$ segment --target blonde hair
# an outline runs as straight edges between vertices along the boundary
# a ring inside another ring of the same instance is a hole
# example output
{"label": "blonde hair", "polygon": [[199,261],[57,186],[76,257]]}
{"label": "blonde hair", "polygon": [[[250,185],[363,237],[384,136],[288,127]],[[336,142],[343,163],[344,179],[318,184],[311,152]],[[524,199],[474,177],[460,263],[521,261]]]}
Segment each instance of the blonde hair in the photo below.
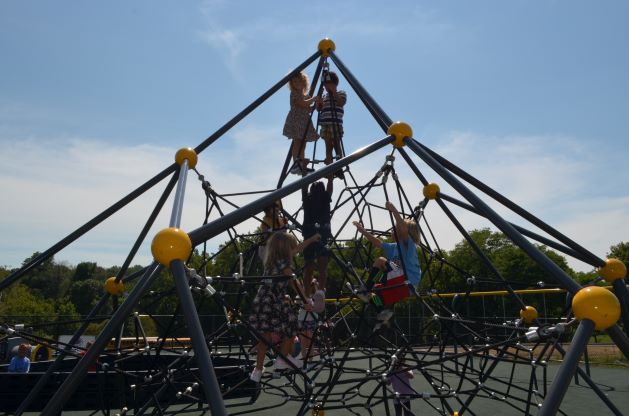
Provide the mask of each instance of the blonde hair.
{"label": "blonde hair", "polygon": [[419,227],[416,221],[412,219],[405,219],[404,221],[407,227],[408,231],[408,233],[411,237],[417,246],[420,242],[420,232]]}
{"label": "blonde hair", "polygon": [[296,239],[291,233],[274,233],[269,239],[267,243],[266,257],[265,260],[265,269],[268,271],[274,270],[277,264],[283,262],[288,266],[292,265],[292,259],[293,253],[298,244]]}
{"label": "blonde hair", "polygon": [[[306,74],[302,71],[297,74],[290,79],[288,83],[288,86],[291,91],[296,91],[300,92],[305,95],[308,93],[309,87],[309,80]],[[299,91],[297,86],[295,85],[295,81],[299,79],[303,81],[303,87],[301,91]]]}

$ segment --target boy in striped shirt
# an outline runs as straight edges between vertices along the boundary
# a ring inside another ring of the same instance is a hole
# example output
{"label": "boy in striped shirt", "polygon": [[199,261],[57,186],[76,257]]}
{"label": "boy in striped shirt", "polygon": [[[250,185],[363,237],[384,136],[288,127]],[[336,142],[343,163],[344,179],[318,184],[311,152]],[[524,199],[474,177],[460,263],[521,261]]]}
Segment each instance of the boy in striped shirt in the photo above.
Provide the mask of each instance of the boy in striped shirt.
{"label": "boy in striped shirt", "polygon": [[[337,159],[343,156],[342,151],[341,142],[343,134],[343,117],[347,96],[345,92],[337,89],[339,81],[338,75],[331,71],[329,71],[324,74],[323,83],[326,92],[322,98],[317,98],[317,108],[319,112],[318,123],[320,127],[320,135],[324,140],[326,144],[326,152],[325,165],[332,163],[332,155],[333,149]],[[336,175],[342,178],[342,171],[339,171]]]}

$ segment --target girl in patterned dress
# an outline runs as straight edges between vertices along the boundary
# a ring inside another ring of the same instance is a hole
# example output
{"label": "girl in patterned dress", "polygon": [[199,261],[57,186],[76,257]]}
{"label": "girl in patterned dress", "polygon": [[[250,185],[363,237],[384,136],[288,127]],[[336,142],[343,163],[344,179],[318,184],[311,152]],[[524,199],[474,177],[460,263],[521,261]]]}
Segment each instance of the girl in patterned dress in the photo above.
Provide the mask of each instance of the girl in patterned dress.
{"label": "girl in patterned dress", "polygon": [[[297,326],[297,308],[288,294],[288,286],[299,294],[303,294],[303,288],[299,281],[288,278],[293,275],[292,258],[310,244],[320,240],[321,236],[317,234],[299,243],[293,235],[288,233],[275,233],[268,239],[265,263],[265,276],[287,276],[283,278],[264,279],[253,301],[251,313],[249,319],[250,325],[262,338],[256,346],[256,366],[250,376],[251,380],[259,383],[264,369],[263,365],[268,346],[272,340],[272,332],[281,333],[280,353],[292,361],[299,369],[302,365],[290,355],[293,345],[293,340],[298,331]],[[288,363],[280,357],[276,360],[275,369],[279,370],[289,368]]]}
{"label": "girl in patterned dress", "polygon": [[309,87],[308,78],[304,72],[300,72],[290,79],[288,84],[290,91],[290,110],[287,115],[283,131],[283,135],[292,140],[291,149],[292,158],[294,163],[290,172],[296,174],[302,173],[303,174],[307,173],[307,163],[305,159],[305,144],[303,140],[307,142],[318,140],[318,136],[310,118],[310,110],[316,100],[308,95]]}

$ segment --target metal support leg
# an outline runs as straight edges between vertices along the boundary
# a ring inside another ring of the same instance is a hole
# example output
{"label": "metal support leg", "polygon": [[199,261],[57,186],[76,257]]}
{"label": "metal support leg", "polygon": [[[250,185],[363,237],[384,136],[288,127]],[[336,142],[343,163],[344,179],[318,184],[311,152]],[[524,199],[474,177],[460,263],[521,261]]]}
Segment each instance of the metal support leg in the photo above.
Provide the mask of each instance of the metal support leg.
{"label": "metal support leg", "polygon": [[223,401],[222,396],[212,363],[211,356],[205,338],[188,283],[183,262],[176,260],[171,263],[171,266],[183,313],[191,340],[197,365],[203,382],[202,384],[206,401],[209,405],[213,416],[223,416],[227,415],[226,409]]}
{"label": "metal support leg", "polygon": [[546,396],[541,408],[538,416],[554,416],[557,412],[564,396],[576,371],[578,364],[578,360],[585,348],[595,325],[592,321],[586,319],[581,321],[576,331],[569,349],[553,381],[549,390],[549,394]]}
{"label": "metal support leg", "polygon": [[42,412],[43,416],[54,416],[58,415],[63,406],[74,392],[87,373],[89,367],[97,358],[109,342],[114,333],[129,315],[143,294],[150,286],[158,275],[161,268],[155,261],[151,266],[148,267],[144,275],[138,282],[129,295],[108,322],[96,339],[91,347],[76,365],[73,371],[66,379],[48,403]]}

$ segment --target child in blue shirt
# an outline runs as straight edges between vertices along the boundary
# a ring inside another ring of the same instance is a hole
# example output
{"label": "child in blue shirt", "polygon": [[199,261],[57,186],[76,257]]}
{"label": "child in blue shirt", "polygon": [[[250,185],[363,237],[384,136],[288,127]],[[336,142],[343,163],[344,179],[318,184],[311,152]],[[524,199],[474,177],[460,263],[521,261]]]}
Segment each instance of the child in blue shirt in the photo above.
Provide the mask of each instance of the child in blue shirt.
{"label": "child in blue shirt", "polygon": [[[404,270],[406,278],[413,287],[417,287],[421,279],[421,271],[417,249],[417,245],[419,242],[419,228],[416,222],[411,219],[403,219],[396,208],[391,202],[387,201],[385,206],[392,214],[395,220],[395,230],[394,237],[396,241],[392,243],[386,243],[376,237],[367,231],[362,224],[356,221],[353,222],[359,232],[370,242],[376,247],[383,249],[384,253],[386,257],[380,257],[375,260],[372,272],[367,283],[367,290],[371,290],[373,283],[373,279],[377,272],[381,271],[387,274],[399,274],[399,271]],[[379,314],[378,319],[385,322],[392,316],[392,312],[386,309]]]}
{"label": "child in blue shirt", "polygon": [[8,367],[8,372],[17,373],[28,373],[30,369],[30,359],[26,356],[30,350],[29,345],[24,343],[19,345],[18,351],[18,355],[12,358]]}

